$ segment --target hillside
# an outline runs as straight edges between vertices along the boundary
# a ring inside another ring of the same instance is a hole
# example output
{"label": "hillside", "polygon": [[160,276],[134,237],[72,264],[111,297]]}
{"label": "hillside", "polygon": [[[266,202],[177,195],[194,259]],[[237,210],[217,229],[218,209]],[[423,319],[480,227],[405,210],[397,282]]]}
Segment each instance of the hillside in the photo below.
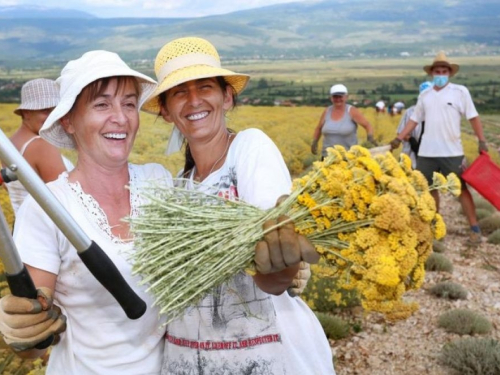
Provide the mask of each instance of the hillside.
{"label": "hillside", "polygon": [[324,0],[275,5],[217,16],[181,19],[137,18],[117,18],[111,19],[97,18],[85,13],[45,9],[28,17],[30,10],[11,7],[0,7],[0,64],[17,64],[27,59],[59,61],[74,57],[90,49],[112,49],[128,59],[153,59],[158,49],[167,41],[179,36],[200,35],[212,40],[224,55],[230,58],[302,58],[322,56],[328,58],[359,56],[397,56],[401,54],[420,55],[442,48],[464,55],[498,53],[500,49],[500,26],[497,16],[500,12],[500,2],[493,0],[478,0],[474,2],[426,0],[398,3],[392,0],[385,0],[374,2],[367,0]]}

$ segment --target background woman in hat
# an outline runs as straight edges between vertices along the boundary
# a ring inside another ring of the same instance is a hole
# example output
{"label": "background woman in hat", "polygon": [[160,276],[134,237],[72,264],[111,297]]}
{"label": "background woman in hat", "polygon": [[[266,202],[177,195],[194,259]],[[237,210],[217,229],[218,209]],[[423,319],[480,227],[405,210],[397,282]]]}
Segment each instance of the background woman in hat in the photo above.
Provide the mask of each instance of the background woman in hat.
{"label": "background woman in hat", "polygon": [[[73,169],[73,165],[68,159],[61,155],[60,151],[54,146],[44,140],[39,136],[39,132],[44,122],[59,101],[59,90],[55,81],[48,79],[41,78],[29,81],[24,84],[21,91],[21,105],[13,112],[22,117],[22,123],[16,132],[12,135],[10,139],[14,145],[20,152],[31,166],[45,182],[53,181],[64,171]],[[14,213],[17,213],[20,205],[28,194],[26,190],[19,181],[13,181],[4,185],[8,190]]]}
{"label": "background woman in hat", "polygon": [[[431,185],[434,171],[446,175],[452,172],[461,177],[463,170],[464,153],[461,140],[461,118],[465,117],[470,123],[478,139],[478,152],[488,151],[483,131],[482,124],[469,92],[465,86],[452,83],[448,80],[458,72],[460,66],[449,62],[444,52],[439,52],[431,65],[427,65],[422,68],[433,80],[433,88],[424,91],[419,97],[414,111],[406,126],[390,144],[393,149],[399,147],[400,143],[411,133],[418,123],[425,121],[425,125],[418,152],[417,163],[417,169],[423,173]],[[469,222],[470,228],[467,244],[472,245],[479,245],[482,241],[476,215],[474,202],[465,182],[462,179],[462,191],[459,198],[464,212]],[[439,211],[439,191],[432,191],[436,206]]]}
{"label": "background woman in hat", "polygon": [[[298,269],[300,260],[318,261],[313,249],[289,249],[284,260],[283,255],[258,247],[256,255],[257,274],[253,277],[243,272],[214,290],[197,305],[189,308],[183,316],[168,325],[162,374],[214,374],[218,373],[237,374],[334,374],[331,351],[321,326],[313,313],[300,298],[290,296],[286,291]],[[247,129],[236,134],[227,129],[225,114],[235,105],[236,95],[244,89],[250,77],[221,68],[217,51],[208,41],[198,38],[180,38],[166,44],[158,53],[154,67],[160,85],[143,107],[147,111],[161,114],[166,121],[174,123],[175,134],[171,137],[169,151],[176,151],[182,138],[187,140],[185,168],[181,173],[187,180],[186,189],[199,189],[231,199],[240,199],[262,208],[273,207],[279,197],[290,192],[291,184],[289,173],[278,149],[266,135],[257,129]]]}
{"label": "background woman in hat", "polygon": [[331,87],[330,92],[330,98],[332,105],[327,107],[321,115],[318,125],[314,130],[311,148],[311,152],[316,155],[319,140],[323,134],[322,150],[321,154],[323,159],[327,154],[326,149],[335,145],[340,145],[348,149],[352,146],[358,144],[357,131],[357,124],[359,124],[366,130],[367,136],[367,140],[372,144],[376,145],[374,138],[373,127],[357,108],[351,105],[347,104],[348,92],[347,88],[342,84],[336,84]]}

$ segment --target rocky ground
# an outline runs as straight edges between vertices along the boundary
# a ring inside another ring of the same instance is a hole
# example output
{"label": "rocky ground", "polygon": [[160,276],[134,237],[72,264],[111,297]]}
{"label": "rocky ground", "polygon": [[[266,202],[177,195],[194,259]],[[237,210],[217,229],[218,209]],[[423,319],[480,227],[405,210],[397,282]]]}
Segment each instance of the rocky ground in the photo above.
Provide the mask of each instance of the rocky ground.
{"label": "rocky ground", "polygon": [[[439,316],[450,309],[467,308],[482,314],[492,322],[494,328],[488,336],[500,341],[500,246],[491,244],[485,242],[477,248],[469,248],[465,245],[467,230],[466,220],[460,212],[460,205],[456,199],[451,197],[442,197],[442,213],[448,228],[448,233],[444,240],[446,248],[444,255],[453,262],[453,274],[442,272],[428,272],[422,289],[407,294],[407,298],[417,301],[421,307],[414,315],[406,320],[392,324],[387,323],[377,315],[363,316],[361,311],[351,311],[352,318],[361,321],[362,331],[345,339],[332,342],[332,350],[336,358],[335,367],[338,375],[354,374],[359,375],[412,375],[416,374],[437,375],[448,375],[453,373],[449,369],[440,365],[438,359],[441,348],[445,343],[461,338],[457,335],[447,333],[436,325]],[[426,291],[438,282],[447,280],[460,284],[469,292],[466,300],[451,301],[435,297]]]}

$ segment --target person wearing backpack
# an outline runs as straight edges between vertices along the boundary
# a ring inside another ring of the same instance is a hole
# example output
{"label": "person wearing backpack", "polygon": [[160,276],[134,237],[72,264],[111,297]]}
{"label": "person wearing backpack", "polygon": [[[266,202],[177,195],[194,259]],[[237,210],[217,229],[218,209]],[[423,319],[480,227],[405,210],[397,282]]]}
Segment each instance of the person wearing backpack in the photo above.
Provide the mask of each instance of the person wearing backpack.
{"label": "person wearing backpack", "polygon": [[[412,162],[412,166],[415,170],[416,164],[417,156],[422,134],[422,126],[423,122],[416,125],[415,129],[408,135],[403,139],[402,152],[408,155]],[[402,131],[411,117],[416,106],[413,105],[406,110],[398,126],[397,131],[398,136]],[[421,93],[425,90],[432,87],[432,82],[426,81],[421,83],[419,87],[419,93]]]}

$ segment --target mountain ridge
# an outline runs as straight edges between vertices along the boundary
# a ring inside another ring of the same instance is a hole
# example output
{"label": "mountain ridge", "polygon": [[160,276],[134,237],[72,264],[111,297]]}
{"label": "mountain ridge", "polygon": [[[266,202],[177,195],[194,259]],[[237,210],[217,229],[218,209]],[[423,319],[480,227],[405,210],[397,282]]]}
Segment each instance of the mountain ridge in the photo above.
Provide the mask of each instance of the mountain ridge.
{"label": "mountain ridge", "polygon": [[[270,5],[265,7],[197,18],[98,18],[88,13],[68,10],[63,14],[52,11],[53,17],[24,18],[16,16],[6,17],[5,7],[0,7],[0,65],[28,59],[33,60],[62,61],[79,56],[86,51],[93,49],[108,49],[117,52],[127,60],[140,59],[154,59],[157,51],[166,42],[180,36],[197,35],[211,40],[223,56],[232,59],[264,58],[269,59],[281,59],[364,56],[398,56],[404,53],[418,56],[437,49],[445,49],[457,54],[500,54],[500,24],[497,16],[500,12],[500,3],[493,0],[477,0],[473,3],[460,1],[422,0],[418,2],[397,3],[389,0],[372,1],[366,0],[329,0]],[[39,11],[47,15],[47,8]]]}

